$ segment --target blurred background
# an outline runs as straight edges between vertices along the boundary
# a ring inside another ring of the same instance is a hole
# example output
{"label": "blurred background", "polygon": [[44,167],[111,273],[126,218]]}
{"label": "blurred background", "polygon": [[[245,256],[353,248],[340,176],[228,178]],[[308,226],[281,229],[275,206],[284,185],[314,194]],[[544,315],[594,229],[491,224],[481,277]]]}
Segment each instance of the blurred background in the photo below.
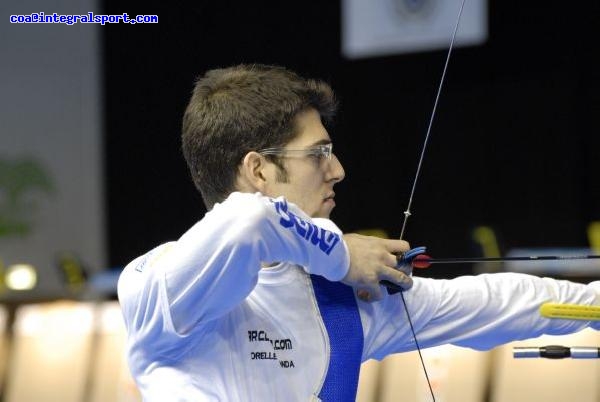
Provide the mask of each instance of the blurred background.
{"label": "blurred background", "polygon": [[[346,179],[338,186],[333,220],[346,232],[357,231],[398,238],[423,141],[461,0],[354,0],[293,2],[189,1],[174,2],[75,0],[0,2],[0,166],[0,321],[3,335],[0,370],[2,400],[124,401],[138,398],[121,356],[123,337],[115,291],[117,275],[129,261],[159,244],[177,238],[206,212],[192,183],[180,150],[181,118],[196,78],[210,68],[253,62],[284,65],[304,76],[328,80],[342,104],[331,133],[336,153],[346,169]],[[405,237],[414,246],[425,245],[435,257],[518,255],[522,253],[597,253],[600,248],[600,139],[597,129],[600,118],[600,75],[597,65],[599,3],[581,3],[574,7],[556,0],[541,4],[510,1],[467,0],[446,78]],[[497,266],[441,265],[416,274],[442,278],[485,271],[524,271],[586,281],[599,277],[599,265],[587,263]],[[462,386],[457,400],[466,401],[465,388],[478,390],[472,400],[518,400],[501,390],[522,388],[502,382],[504,358],[477,353],[482,369],[467,378],[477,382]],[[157,15],[158,24],[12,24],[10,15],[63,14]],[[390,390],[398,371],[415,363],[405,356],[408,362],[368,366],[360,386],[363,400],[397,400],[399,394]],[[579,384],[578,400],[600,400],[596,361],[573,366],[592,376],[588,385]],[[430,356],[440,361],[441,385],[475,363],[457,368],[438,356],[455,356],[442,351]],[[530,383],[524,400],[561,400],[556,391],[542,399]],[[422,400],[420,379],[410,382],[416,389],[401,400]]]}

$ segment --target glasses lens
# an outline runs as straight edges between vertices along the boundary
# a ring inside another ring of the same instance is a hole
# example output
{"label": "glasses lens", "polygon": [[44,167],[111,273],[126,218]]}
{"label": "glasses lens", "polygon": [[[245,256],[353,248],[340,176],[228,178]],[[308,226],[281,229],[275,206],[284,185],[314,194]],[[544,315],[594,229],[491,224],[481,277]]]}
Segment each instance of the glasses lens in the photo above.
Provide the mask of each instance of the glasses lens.
{"label": "glasses lens", "polygon": [[269,148],[263,149],[258,152],[263,155],[280,155],[284,156],[289,154],[312,155],[322,158],[327,159],[331,159],[332,153],[332,145],[330,142],[329,144],[319,145],[311,148],[305,149],[295,149],[273,148]]}
{"label": "glasses lens", "polygon": [[327,159],[331,159],[332,153],[332,146],[334,146],[330,143],[331,144],[328,144],[321,146],[322,156],[326,158]]}

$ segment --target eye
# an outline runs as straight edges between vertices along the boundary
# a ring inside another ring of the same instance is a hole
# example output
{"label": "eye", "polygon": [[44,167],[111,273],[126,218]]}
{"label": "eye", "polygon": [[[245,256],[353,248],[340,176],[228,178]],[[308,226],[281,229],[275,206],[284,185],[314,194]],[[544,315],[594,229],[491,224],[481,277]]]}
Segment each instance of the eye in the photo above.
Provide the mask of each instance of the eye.
{"label": "eye", "polygon": [[319,149],[315,149],[308,155],[316,161],[319,161],[325,158],[321,150]]}
{"label": "eye", "polygon": [[332,150],[332,144],[326,144],[328,145],[323,145],[319,146],[320,156],[323,159],[329,159],[331,158]]}
{"label": "eye", "polygon": [[314,147],[307,150],[308,151],[307,155],[309,156],[317,162],[322,162],[322,161],[330,159],[331,155],[331,147],[330,143],[325,145],[318,145]]}
{"label": "eye", "polygon": [[320,160],[323,159],[327,159],[328,155],[328,150],[326,146],[320,146],[316,147],[312,150],[311,155]]}

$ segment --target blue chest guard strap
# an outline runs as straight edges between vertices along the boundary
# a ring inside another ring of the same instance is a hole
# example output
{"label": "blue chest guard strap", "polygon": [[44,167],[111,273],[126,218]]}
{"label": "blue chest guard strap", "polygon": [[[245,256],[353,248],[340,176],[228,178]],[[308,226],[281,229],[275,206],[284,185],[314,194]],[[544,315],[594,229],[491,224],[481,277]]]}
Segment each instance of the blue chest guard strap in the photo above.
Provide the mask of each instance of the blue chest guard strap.
{"label": "blue chest guard strap", "polygon": [[354,401],[356,397],[363,347],[363,331],[359,312],[354,293],[352,288],[339,282],[331,282],[320,276],[310,275],[319,309],[329,338],[330,350],[330,358],[326,377],[318,398],[325,402],[338,402]]}

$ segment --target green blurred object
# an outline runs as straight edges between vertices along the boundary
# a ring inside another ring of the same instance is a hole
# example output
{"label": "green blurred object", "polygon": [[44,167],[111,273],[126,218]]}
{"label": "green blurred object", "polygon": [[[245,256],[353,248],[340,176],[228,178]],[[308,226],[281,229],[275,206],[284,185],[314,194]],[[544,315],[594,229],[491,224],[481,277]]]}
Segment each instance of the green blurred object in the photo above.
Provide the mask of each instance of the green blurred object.
{"label": "green blurred object", "polygon": [[51,178],[44,169],[42,164],[32,158],[24,158],[13,160],[0,159],[0,238],[12,236],[24,236],[30,233],[33,227],[33,220],[39,199],[36,192],[41,192],[47,195],[54,193],[54,186]]}

